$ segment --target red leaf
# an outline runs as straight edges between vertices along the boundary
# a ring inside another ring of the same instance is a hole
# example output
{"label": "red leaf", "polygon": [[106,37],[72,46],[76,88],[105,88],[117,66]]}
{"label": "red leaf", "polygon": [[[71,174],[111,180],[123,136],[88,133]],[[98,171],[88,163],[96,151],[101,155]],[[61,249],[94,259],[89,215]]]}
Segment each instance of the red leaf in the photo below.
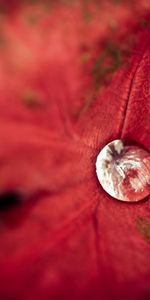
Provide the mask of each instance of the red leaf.
{"label": "red leaf", "polygon": [[[53,7],[45,9],[45,5],[38,1],[35,5],[21,4],[9,14],[5,10],[1,22],[2,32],[0,38],[0,152],[0,186],[1,194],[12,192],[20,193],[23,203],[0,213],[0,299],[34,300],[59,299],[146,299],[149,295],[150,268],[149,263],[149,247],[150,225],[149,200],[134,205],[122,203],[113,199],[102,190],[96,178],[95,167],[96,156],[102,147],[113,139],[120,138],[140,145],[150,151],[150,115],[149,80],[150,76],[149,59],[150,53],[149,32],[147,11],[149,7],[148,2],[144,4],[123,2],[115,6],[109,1],[101,2],[62,4],[56,2]],[[98,24],[101,16],[101,25]]]}

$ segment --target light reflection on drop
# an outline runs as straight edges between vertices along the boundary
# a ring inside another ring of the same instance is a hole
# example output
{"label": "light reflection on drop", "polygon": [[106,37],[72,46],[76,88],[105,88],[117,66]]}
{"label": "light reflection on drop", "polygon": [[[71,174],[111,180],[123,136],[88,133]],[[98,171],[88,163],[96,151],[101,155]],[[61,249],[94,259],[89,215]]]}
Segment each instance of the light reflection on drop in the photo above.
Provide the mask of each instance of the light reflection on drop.
{"label": "light reflection on drop", "polygon": [[105,146],[101,151],[97,157],[96,164],[96,170],[97,176],[104,190],[110,195],[115,198],[119,200],[133,202],[138,201],[143,199],[150,194],[150,154],[143,149],[137,146],[125,146],[121,140],[115,140]]}

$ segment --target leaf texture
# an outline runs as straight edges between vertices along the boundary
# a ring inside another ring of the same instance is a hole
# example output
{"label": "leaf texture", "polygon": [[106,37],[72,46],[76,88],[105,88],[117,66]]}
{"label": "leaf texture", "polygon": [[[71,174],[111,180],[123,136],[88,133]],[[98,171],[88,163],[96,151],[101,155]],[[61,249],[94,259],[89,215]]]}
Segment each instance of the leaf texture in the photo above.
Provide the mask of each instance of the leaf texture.
{"label": "leaf texture", "polygon": [[102,190],[96,178],[95,165],[96,157],[102,147],[112,140],[118,138],[140,145],[150,151],[150,54],[149,31],[149,1],[110,1],[58,1],[54,2],[28,1],[11,1],[11,10],[6,1],[2,2],[0,26],[0,184],[0,202],[7,191],[20,194],[20,203],[0,212],[0,299],[37,300],[131,299],[141,300],[150,298],[150,274],[149,255],[150,247],[148,238],[144,238],[144,231],[147,234],[150,217],[150,204],[149,199],[138,204],[124,204],[113,199]]}

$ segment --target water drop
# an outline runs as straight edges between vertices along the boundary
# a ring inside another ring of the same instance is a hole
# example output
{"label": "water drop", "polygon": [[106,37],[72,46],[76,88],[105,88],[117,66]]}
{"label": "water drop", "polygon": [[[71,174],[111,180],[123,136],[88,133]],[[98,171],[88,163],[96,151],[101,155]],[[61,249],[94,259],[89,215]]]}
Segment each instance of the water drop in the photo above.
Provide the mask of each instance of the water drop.
{"label": "water drop", "polygon": [[138,201],[143,199],[150,194],[150,154],[145,150],[140,147],[136,146],[125,146],[122,140],[114,140],[105,146],[100,152],[97,157],[96,164],[96,172],[100,183],[105,191],[110,195],[115,198],[119,200],[133,202]]}

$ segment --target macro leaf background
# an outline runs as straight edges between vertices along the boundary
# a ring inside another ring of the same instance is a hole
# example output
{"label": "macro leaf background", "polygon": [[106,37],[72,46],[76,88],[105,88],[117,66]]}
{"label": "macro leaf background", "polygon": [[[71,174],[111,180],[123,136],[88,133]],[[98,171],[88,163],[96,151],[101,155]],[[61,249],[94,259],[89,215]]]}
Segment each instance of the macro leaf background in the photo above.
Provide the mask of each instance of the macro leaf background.
{"label": "macro leaf background", "polygon": [[[114,139],[122,138],[127,143],[135,143],[150,151],[150,45],[150,1],[84,0],[60,1],[0,1],[0,191],[1,195],[0,200],[0,232],[0,299],[31,300],[58,300],[89,299],[94,300],[121,299],[144,300],[150,298],[150,198],[135,204],[126,204],[113,199],[103,191],[96,177],[95,166],[96,157],[103,146]],[[19,202],[6,209],[5,203],[12,194],[17,195]]]}

